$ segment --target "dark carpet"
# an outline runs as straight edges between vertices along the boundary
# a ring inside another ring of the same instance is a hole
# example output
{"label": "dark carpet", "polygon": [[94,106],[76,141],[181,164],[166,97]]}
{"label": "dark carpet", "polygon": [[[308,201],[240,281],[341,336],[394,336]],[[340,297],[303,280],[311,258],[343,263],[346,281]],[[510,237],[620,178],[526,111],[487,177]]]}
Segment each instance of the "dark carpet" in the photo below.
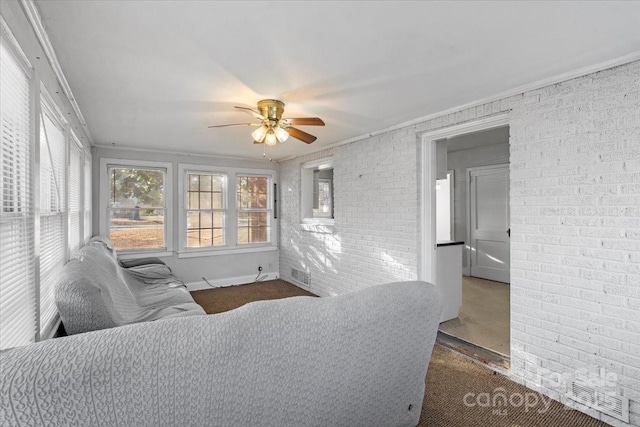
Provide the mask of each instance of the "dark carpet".
{"label": "dark carpet", "polygon": [[426,379],[426,389],[419,427],[463,427],[470,426],[513,427],[597,427],[608,425],[510,380],[505,376],[448,349],[435,345]]}
{"label": "dark carpet", "polygon": [[[506,377],[449,349],[435,345],[426,379],[426,389],[419,427],[465,427],[469,426],[512,427],[599,427],[608,425],[589,416],[550,399],[510,380]],[[210,289],[191,292],[193,297],[209,314],[219,313],[237,308],[249,302],[255,301],[285,298],[295,296],[315,296],[314,294],[282,280],[275,280],[246,285]]]}
{"label": "dark carpet", "polygon": [[296,296],[317,296],[288,282],[281,280],[273,280],[244,285],[216,288],[194,291],[191,294],[197,304],[202,306],[207,314],[214,314],[232,310],[252,301],[269,300],[278,299]]}

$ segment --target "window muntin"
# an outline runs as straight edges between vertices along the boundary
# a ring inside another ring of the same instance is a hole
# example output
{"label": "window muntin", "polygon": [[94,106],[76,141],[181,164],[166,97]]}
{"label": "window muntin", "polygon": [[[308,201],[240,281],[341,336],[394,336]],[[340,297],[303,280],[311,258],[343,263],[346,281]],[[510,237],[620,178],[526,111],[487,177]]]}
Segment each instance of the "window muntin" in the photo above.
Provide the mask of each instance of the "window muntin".
{"label": "window muntin", "polygon": [[187,172],[187,189],[186,196],[187,218],[186,231],[187,235],[186,248],[212,247],[225,245],[226,199],[226,175],[201,172]]}
{"label": "window muntin", "polygon": [[267,243],[270,241],[270,217],[271,209],[269,209],[270,183],[270,179],[266,176],[238,175],[236,180],[237,202],[237,245]]}
{"label": "window muntin", "polygon": [[166,229],[165,225],[166,207],[166,169],[162,168],[109,165],[107,169],[109,182],[108,224],[108,235],[116,249],[121,250],[166,249]]}

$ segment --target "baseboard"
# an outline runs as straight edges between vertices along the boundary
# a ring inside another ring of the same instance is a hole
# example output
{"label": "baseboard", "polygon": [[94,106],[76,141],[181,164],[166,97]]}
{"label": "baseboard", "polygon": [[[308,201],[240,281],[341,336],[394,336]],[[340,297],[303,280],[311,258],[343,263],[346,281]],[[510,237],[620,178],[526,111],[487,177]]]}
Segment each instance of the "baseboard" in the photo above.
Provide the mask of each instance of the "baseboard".
{"label": "baseboard", "polygon": [[[256,275],[245,275],[247,276],[242,276],[219,279],[214,279],[204,278],[200,281],[186,283],[187,289],[191,291],[201,290],[221,287],[234,286],[256,282]],[[279,278],[279,272],[272,272],[270,273],[261,273],[258,281],[274,280]]]}

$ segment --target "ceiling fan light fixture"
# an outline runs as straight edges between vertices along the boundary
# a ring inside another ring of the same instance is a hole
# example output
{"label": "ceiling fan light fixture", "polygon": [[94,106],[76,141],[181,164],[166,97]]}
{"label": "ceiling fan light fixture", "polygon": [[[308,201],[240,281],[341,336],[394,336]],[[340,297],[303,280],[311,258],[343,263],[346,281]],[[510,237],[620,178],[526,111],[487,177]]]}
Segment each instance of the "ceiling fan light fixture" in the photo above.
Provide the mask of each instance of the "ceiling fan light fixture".
{"label": "ceiling fan light fixture", "polygon": [[278,141],[281,143],[285,142],[288,138],[289,134],[286,130],[279,126],[276,126],[274,129],[275,135]]}
{"label": "ceiling fan light fixture", "polygon": [[278,140],[275,133],[273,129],[269,129],[266,133],[266,135],[264,139],[264,143],[268,146],[273,146],[277,144]]}
{"label": "ceiling fan light fixture", "polygon": [[253,140],[260,143],[264,141],[268,131],[267,127],[263,125],[259,127],[254,131],[252,133]]}

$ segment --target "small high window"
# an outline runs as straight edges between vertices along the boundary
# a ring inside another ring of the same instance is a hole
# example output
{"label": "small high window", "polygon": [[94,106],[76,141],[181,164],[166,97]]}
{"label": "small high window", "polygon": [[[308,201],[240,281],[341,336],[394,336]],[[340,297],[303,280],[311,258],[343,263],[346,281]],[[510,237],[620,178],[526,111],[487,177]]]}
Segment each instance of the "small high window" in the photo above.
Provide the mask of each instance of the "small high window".
{"label": "small high window", "polygon": [[329,223],[333,221],[334,215],[334,178],[333,161],[331,157],[319,160],[310,162],[303,164],[301,173],[302,179],[301,185],[302,191],[301,197],[302,215],[303,222],[316,222]]}

